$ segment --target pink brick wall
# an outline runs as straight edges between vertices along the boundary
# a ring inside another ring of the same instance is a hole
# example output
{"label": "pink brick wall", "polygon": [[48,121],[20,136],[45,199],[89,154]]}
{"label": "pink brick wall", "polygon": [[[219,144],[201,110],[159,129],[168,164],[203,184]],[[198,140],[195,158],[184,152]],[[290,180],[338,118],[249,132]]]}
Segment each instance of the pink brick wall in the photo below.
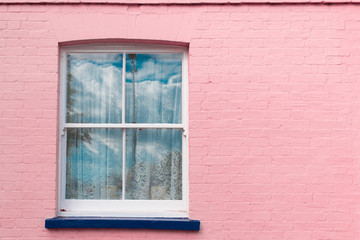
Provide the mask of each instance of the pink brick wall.
{"label": "pink brick wall", "polygon": [[[52,5],[2,4],[0,10],[0,239],[193,239],[294,240],[360,240],[360,138],[360,6],[355,4],[320,5],[241,5],[138,5],[78,5],[56,4]],[[202,221],[201,232],[186,232],[134,230],[45,230],[44,225],[45,218],[54,216],[56,205],[57,118],[58,106],[58,42],[106,38],[180,41],[189,43],[190,173],[190,217]]]}

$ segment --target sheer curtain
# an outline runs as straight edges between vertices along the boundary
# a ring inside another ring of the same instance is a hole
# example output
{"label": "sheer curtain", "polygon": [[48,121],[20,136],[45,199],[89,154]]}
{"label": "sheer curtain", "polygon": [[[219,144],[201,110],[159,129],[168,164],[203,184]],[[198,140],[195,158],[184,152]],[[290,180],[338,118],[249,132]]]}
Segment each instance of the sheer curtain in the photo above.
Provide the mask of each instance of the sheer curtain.
{"label": "sheer curtain", "polygon": [[[99,129],[81,128],[67,130],[66,199],[99,199],[158,200],[182,200],[182,132],[178,129],[159,129],[117,129],[107,128]],[[122,87],[123,54],[106,54],[102,53],[86,54],[75,53],[68,55],[67,70],[67,112],[66,119],[67,123],[121,123],[122,117],[122,94],[125,93],[125,123],[147,123],[154,124],[165,123],[170,124],[181,123],[181,95],[182,63],[181,54],[126,54],[126,81],[124,91]],[[123,151],[125,151],[125,177],[122,173],[123,161]],[[126,136],[125,149],[123,149],[123,130]],[[125,181],[125,196],[122,196],[123,181]]]}
{"label": "sheer curtain", "polygon": [[[127,171],[126,184],[126,199],[133,199],[178,200],[182,200],[182,132],[178,129],[136,129],[132,130],[128,129],[126,136],[126,167]],[[127,55],[126,74],[126,118],[126,122],[131,123],[181,123],[181,95],[182,63],[181,54],[138,54],[135,56]]]}
{"label": "sheer curtain", "polygon": [[[137,129],[128,131],[126,140],[127,158],[126,166],[128,170],[127,172],[126,199],[140,199],[144,200],[148,199],[165,200],[182,200],[182,163],[181,142],[182,130],[162,129]],[[133,160],[133,144],[134,134],[137,134],[137,143],[135,158]]]}
{"label": "sheer curtain", "polygon": [[[67,155],[66,178],[66,199],[122,199],[122,129],[95,129],[83,128],[81,129],[67,129]],[[66,121],[69,123],[121,123],[122,105],[122,54],[74,54],[67,55],[67,110]]]}

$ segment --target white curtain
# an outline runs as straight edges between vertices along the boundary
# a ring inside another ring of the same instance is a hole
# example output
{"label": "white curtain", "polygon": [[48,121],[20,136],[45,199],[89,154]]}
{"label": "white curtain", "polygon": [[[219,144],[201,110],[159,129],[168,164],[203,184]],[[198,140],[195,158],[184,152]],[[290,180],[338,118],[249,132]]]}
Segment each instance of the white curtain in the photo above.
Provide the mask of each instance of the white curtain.
{"label": "white curtain", "polygon": [[[66,199],[122,199],[122,129],[94,129],[84,128],[82,129],[67,129]],[[122,54],[69,54],[67,57],[67,112],[66,121],[69,123],[121,123],[122,105]]]}
{"label": "white curtain", "polygon": [[[126,199],[137,199],[178,200],[182,199],[182,164],[181,141],[182,134],[181,130],[165,129],[137,129],[128,131],[126,148],[127,150],[127,165]],[[137,135],[137,144],[135,158],[133,160],[133,141],[135,132]]]}
{"label": "white curtain", "polygon": [[[67,131],[67,161],[66,184],[66,199],[135,199],[177,200],[182,199],[182,132],[178,129],[92,129],[72,129]],[[126,55],[126,80],[124,92],[122,88],[122,54],[70,54],[68,58],[67,69],[68,73],[67,84],[67,123],[121,123],[122,115],[122,94],[125,93],[125,118],[127,123],[181,123],[181,54],[133,54],[131,58]],[[125,151],[125,177],[122,173],[123,151]],[[126,148],[122,149],[123,142],[122,134],[126,130]],[[123,181],[125,181],[125,196],[122,196]]]}

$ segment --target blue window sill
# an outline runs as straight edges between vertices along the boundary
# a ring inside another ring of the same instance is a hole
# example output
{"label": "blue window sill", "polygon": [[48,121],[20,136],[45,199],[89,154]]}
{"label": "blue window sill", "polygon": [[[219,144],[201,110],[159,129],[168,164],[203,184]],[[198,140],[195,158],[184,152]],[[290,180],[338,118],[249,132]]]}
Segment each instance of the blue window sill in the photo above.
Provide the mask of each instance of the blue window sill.
{"label": "blue window sill", "polygon": [[200,220],[191,220],[187,218],[112,218],[90,217],[56,217],[54,218],[49,218],[45,220],[45,228],[51,229],[58,228],[99,228],[140,229],[147,229],[170,230],[175,230],[200,231]]}

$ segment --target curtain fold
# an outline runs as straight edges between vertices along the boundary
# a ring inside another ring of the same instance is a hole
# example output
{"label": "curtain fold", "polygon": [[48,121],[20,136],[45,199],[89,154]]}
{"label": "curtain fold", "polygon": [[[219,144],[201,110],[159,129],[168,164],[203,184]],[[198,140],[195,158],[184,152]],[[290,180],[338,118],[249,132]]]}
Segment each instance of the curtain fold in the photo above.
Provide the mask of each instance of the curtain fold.
{"label": "curtain fold", "polygon": [[[122,129],[97,129],[83,128],[81,129],[67,129],[66,199],[122,199]],[[92,54],[75,53],[67,55],[67,112],[66,119],[67,123],[121,123],[122,105],[122,54]]]}
{"label": "curtain fold", "polygon": [[134,131],[130,130],[126,140],[127,158],[127,175],[125,199],[150,200],[182,200],[182,161],[181,144],[182,132],[178,129],[136,129],[137,135],[137,142],[138,146],[136,150],[136,158],[134,162],[132,149]]}
{"label": "curtain fold", "polygon": [[[117,129],[105,128],[101,129],[81,128],[81,129],[67,129],[66,195],[66,199],[113,199],[144,200],[182,200],[182,131],[178,129]],[[92,53],[94,54],[73,53],[67,55],[67,90],[66,119],[67,123],[122,123],[122,94],[125,94],[125,123],[145,123],[158,124],[163,123],[172,124],[181,123],[182,113],[182,54],[126,54],[126,64],[125,89],[122,90],[123,54]],[[125,177],[122,172],[123,165],[123,151],[125,151]],[[123,131],[126,132],[125,149],[123,149]],[[125,196],[122,196],[123,181],[125,181]]]}
{"label": "curtain fold", "polygon": [[[178,200],[182,199],[182,131],[175,129],[138,129],[132,130],[128,129],[126,136],[126,189],[125,199],[131,199],[146,200],[150,199],[159,200]],[[172,124],[181,123],[182,75],[182,54],[128,54],[126,57],[126,87],[125,91],[126,101],[126,122],[131,123],[165,123]]]}

